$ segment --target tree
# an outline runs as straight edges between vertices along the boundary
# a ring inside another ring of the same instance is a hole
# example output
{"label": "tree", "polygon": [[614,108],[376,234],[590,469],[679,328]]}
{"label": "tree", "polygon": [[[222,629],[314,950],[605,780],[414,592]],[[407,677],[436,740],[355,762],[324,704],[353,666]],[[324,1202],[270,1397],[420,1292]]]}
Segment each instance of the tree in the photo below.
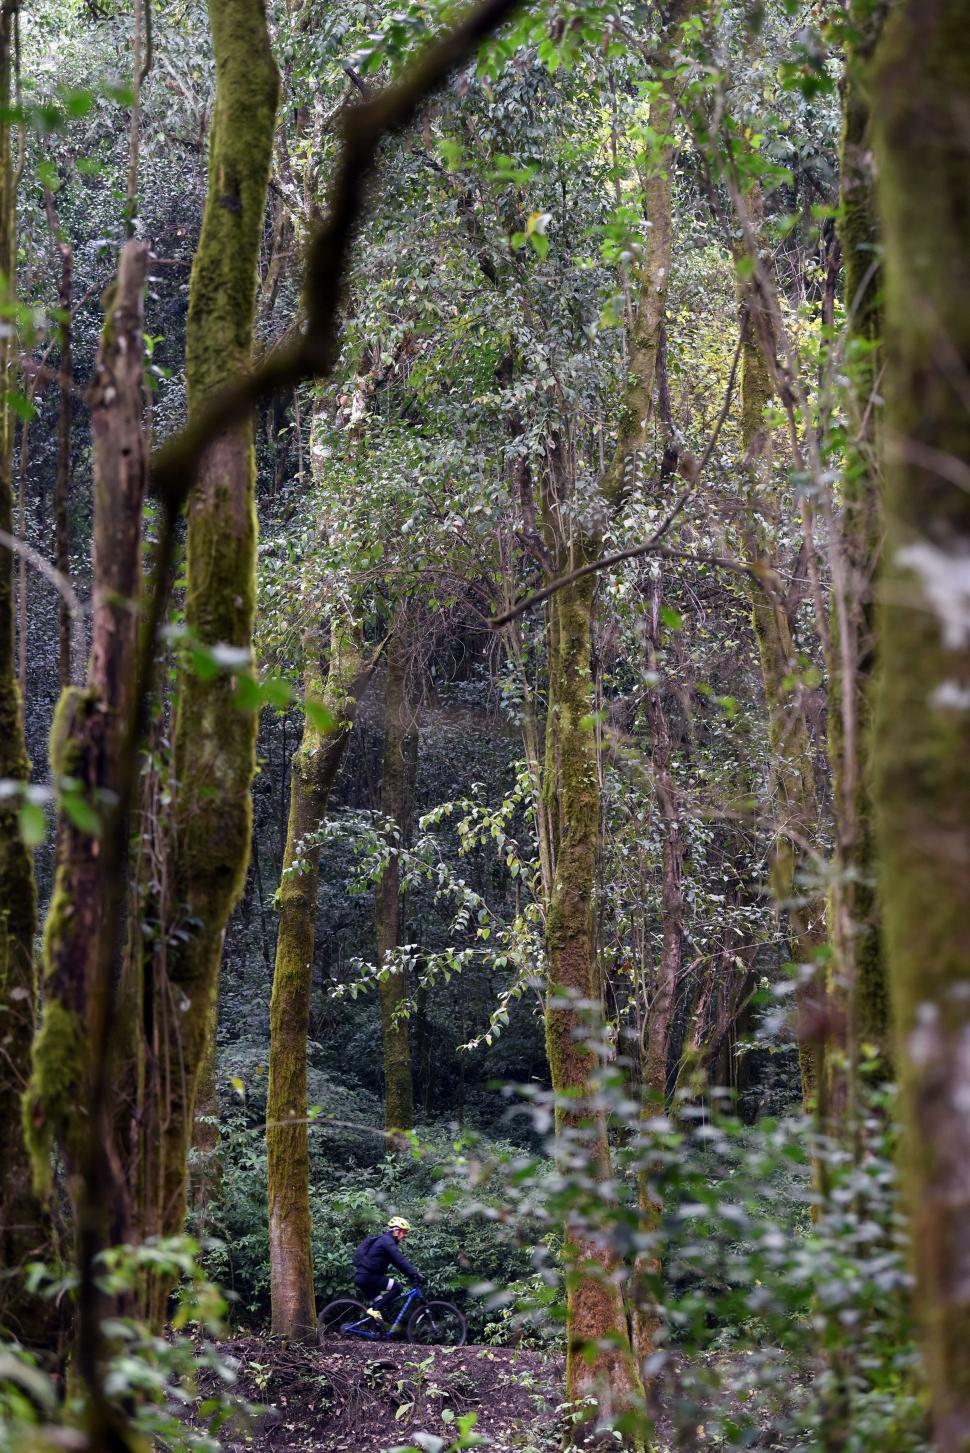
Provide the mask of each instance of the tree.
{"label": "tree", "polygon": [[[156,1159],[145,1178],[150,1203],[143,1211],[144,1226],[168,1235],[181,1229],[186,1203],[187,1153],[191,1138],[196,1090],[210,1029],[226,923],[244,882],[251,837],[250,787],[255,767],[256,717],[235,699],[235,678],[229,671],[202,675],[185,664],[178,677],[172,761],[177,790],[169,849],[174,900],[186,928],[153,974],[163,1059],[160,1072],[170,1094],[150,1146]],[[250,361],[257,259],[261,238],[276,116],[278,81],[262,0],[210,0],[209,17],[216,68],[216,98],[210,139],[208,195],[191,281],[186,346],[190,415],[198,419],[215,393],[245,371]],[[250,421],[243,419],[208,440],[187,508],[185,626],[193,644],[227,654],[233,664],[250,660],[255,600],[255,465]]]}
{"label": "tree", "polygon": [[[306,1341],[315,1339],[316,1323],[310,1231],[307,1072],[307,1040],[316,927],[319,848],[304,841],[326,817],[329,796],[354,722],[357,706],[372,674],[373,662],[364,658],[356,623],[346,619],[340,606],[335,609],[329,636],[329,657],[324,675],[322,622],[312,624],[304,644],[304,689],[306,696],[303,736],[292,762],[289,820],[278,901],[280,913],[270,1015],[269,1083],[266,1132],[273,1332]],[[321,608],[310,604],[311,619]]]}
{"label": "tree", "polygon": [[970,1285],[968,1277],[970,1126],[966,1112],[970,1086],[970,947],[967,935],[967,904],[970,893],[970,629],[967,576],[970,547],[970,411],[970,297],[966,277],[965,221],[970,212],[970,51],[966,45],[965,7],[955,0],[906,0],[889,11],[870,71],[879,210],[884,248],[886,369],[885,456],[887,538],[880,594],[880,679],[875,730],[877,833],[886,953],[893,1001],[906,1133],[902,1159],[909,1192],[917,1286],[937,1448],[956,1453],[970,1445]]}
{"label": "tree", "polygon": [[[849,377],[848,422],[842,477],[842,516],[831,542],[832,603],[828,735],[836,835],[836,869],[831,898],[832,937],[836,968],[844,980],[836,992],[848,1015],[847,1052],[854,1062],[862,1045],[871,1047],[883,1072],[890,1070],[890,1008],[880,940],[879,909],[875,889],[870,750],[874,663],[874,587],[881,545],[882,520],[879,448],[882,311],[882,283],[872,155],[871,115],[866,71],[883,22],[884,6],[857,0],[849,9],[840,160],[840,234],[847,325],[843,342]],[[850,1085],[856,1074],[849,1066]]]}
{"label": "tree", "polygon": [[[76,1108],[91,1099],[94,1071],[92,1047],[100,1043],[109,989],[100,978],[111,917],[112,886],[106,876],[101,840],[104,809],[118,797],[125,728],[131,712],[138,646],[137,607],[141,594],[141,534],[147,460],[141,424],[144,305],[147,246],[133,241],[122,250],[116,283],[110,291],[98,363],[89,397],[93,435],[95,510],[93,552],[95,591],[90,664],[86,689],[67,688],[61,695],[52,730],[51,761],[61,793],[57,873],[44,931],[44,1012],[32,1049],[32,1071],[24,1106],[24,1121],[31,1143],[36,1184],[49,1194],[52,1148],[64,1156],[75,1198],[90,1130]],[[101,1189],[109,1202],[112,1239],[121,1242],[131,1235],[131,1207],[120,1145],[105,1125],[105,1151],[112,1184]],[[112,1046],[117,1066],[126,1065],[134,1050],[123,1035]]]}
{"label": "tree", "polygon": [[[824,988],[819,954],[828,937],[824,901],[809,880],[813,877],[812,848],[819,824],[818,791],[794,629],[778,566],[760,517],[771,488],[771,431],[764,415],[775,393],[773,373],[777,371],[777,339],[770,304],[766,303],[763,284],[756,278],[740,282],[741,370],[741,441],[747,490],[743,543],[749,574],[752,619],[764,687],[776,798],[776,823],[771,878],[772,895],[778,910],[786,912],[792,957],[803,979],[799,988],[799,1052],[804,1100],[809,1103],[820,1084],[824,1041],[818,1021]],[[760,195],[754,194],[755,206],[760,210]]]}

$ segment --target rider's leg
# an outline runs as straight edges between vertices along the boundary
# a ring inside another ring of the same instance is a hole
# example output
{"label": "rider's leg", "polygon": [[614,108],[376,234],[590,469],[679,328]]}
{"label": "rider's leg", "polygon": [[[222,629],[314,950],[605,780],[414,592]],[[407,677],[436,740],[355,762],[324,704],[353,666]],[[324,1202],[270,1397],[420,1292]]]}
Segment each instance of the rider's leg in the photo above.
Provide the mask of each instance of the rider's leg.
{"label": "rider's leg", "polygon": [[373,1306],[381,1312],[395,1299],[399,1292],[399,1287],[397,1282],[392,1278],[388,1278],[384,1291],[374,1300]]}
{"label": "rider's leg", "polygon": [[383,1321],[383,1309],[392,1301],[398,1292],[398,1286],[394,1279],[374,1276],[366,1276],[357,1282],[358,1289],[368,1301],[367,1314],[376,1321]]}

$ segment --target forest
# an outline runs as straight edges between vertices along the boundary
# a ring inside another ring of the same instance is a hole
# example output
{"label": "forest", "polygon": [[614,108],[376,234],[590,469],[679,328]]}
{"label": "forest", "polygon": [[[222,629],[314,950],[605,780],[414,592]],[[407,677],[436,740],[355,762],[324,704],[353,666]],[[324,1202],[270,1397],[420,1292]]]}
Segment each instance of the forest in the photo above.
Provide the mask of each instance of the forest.
{"label": "forest", "polygon": [[753,1449],[786,1453],[970,1453],[970,13],[951,0],[0,0],[0,1453],[559,1453]]}

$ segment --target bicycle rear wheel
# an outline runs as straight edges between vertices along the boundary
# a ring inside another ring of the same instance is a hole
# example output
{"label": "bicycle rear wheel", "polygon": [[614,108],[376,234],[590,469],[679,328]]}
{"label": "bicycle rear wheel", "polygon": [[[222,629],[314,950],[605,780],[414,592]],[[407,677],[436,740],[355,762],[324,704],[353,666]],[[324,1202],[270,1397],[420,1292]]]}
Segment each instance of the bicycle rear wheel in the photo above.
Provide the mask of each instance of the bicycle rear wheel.
{"label": "bicycle rear wheel", "polygon": [[362,1303],[350,1298],[343,1298],[334,1301],[325,1306],[319,1315],[317,1324],[318,1330],[318,1342],[322,1343],[324,1339],[346,1335],[342,1330],[346,1325],[357,1322],[366,1315],[366,1309]]}
{"label": "bicycle rear wheel", "polygon": [[467,1333],[467,1323],[461,1311],[451,1303],[439,1300],[432,1300],[426,1302],[414,1312],[408,1322],[407,1331],[408,1340],[414,1343],[428,1345],[461,1346],[465,1344]]}

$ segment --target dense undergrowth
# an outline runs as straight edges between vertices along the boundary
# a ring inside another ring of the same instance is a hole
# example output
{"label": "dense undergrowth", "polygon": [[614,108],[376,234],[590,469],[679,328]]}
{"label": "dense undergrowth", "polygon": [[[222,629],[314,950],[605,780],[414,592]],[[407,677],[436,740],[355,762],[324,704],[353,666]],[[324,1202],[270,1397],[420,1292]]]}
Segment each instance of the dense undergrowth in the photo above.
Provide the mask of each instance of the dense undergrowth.
{"label": "dense undergrowth", "polygon": [[[430,1125],[394,1154],[352,1156],[338,1126],[325,1128],[315,1154],[314,1231],[319,1300],[348,1290],[352,1246],[390,1214],[405,1208],[416,1226],[408,1251],[437,1288],[463,1301],[475,1342],[557,1358],[563,1347],[561,1224],[576,1216],[593,1225],[624,1266],[648,1245],[661,1262],[651,1286],[662,1315],[655,1353],[646,1365],[651,1387],[647,1410],[672,1447],[687,1447],[701,1425],[706,1446],[919,1453],[929,1447],[909,1304],[906,1239],[887,1134],[887,1092],[875,1093],[852,1150],[824,1138],[800,1114],[745,1125],[726,1107],[684,1099],[675,1114],[622,1127],[623,1088],[606,1077],[602,1091],[616,1110],[618,1175],[612,1204],[591,1196],[579,1159],[557,1165],[543,1149]],[[219,1353],[227,1315],[236,1335],[266,1325],[267,1268],[261,1140],[247,1129],[243,1106],[221,1125],[218,1179],[206,1166],[207,1207],[200,1267],[189,1246],[164,1251],[179,1260],[183,1281],[170,1339],[158,1340],[121,1317],[111,1331],[117,1347],[109,1387],[142,1408],[146,1427],[164,1427],[164,1442],[198,1444],[203,1434],[183,1425],[186,1408],[218,1423],[232,1413],[230,1388],[243,1370]],[[10,1346],[0,1362],[1,1447],[23,1448],[26,1432],[58,1407],[61,1394],[46,1372]],[[645,1240],[636,1213],[635,1175],[645,1169],[665,1208],[659,1232]],[[119,1257],[109,1271],[117,1287],[137,1272],[138,1258]],[[548,1125],[549,1103],[539,1094],[530,1106],[534,1135]],[[199,1366],[208,1368],[205,1398],[197,1392]],[[224,1304],[208,1277],[222,1281],[230,1292]],[[221,1377],[231,1403],[211,1390]]]}

